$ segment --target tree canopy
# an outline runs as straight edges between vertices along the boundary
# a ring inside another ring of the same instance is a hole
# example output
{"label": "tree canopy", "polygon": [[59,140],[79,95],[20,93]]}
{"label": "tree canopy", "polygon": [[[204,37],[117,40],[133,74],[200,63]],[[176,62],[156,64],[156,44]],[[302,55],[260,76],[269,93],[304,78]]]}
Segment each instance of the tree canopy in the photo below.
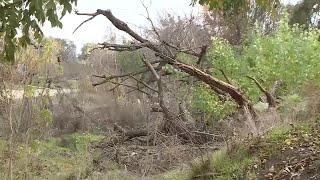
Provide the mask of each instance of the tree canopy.
{"label": "tree canopy", "polygon": [[18,44],[19,45],[24,47],[27,45],[32,43],[31,39],[33,38],[37,40],[41,39],[43,35],[41,27],[46,21],[50,22],[52,27],[62,27],[61,18],[68,12],[69,14],[72,10],[72,5],[76,4],[77,0],[0,0],[0,37],[2,37],[4,43],[2,55],[4,59],[10,61],[14,60],[14,55]]}
{"label": "tree canopy", "polygon": [[231,12],[237,12],[237,13],[241,12],[245,12],[252,8],[252,7],[257,8],[265,9],[267,10],[271,10],[279,6],[277,5],[280,3],[279,0],[257,0],[254,2],[246,0],[236,0],[238,1],[232,0],[192,0],[193,4],[196,3],[198,3],[202,5],[206,5],[211,9],[220,10],[227,14]]}

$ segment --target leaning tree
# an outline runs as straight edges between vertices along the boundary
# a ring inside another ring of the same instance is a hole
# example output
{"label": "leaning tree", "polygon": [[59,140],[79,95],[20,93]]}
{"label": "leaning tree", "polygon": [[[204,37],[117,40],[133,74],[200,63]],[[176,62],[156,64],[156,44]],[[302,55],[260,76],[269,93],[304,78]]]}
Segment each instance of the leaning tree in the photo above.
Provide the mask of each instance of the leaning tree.
{"label": "leaning tree", "polygon": [[[138,71],[115,75],[95,75],[95,77],[102,78],[102,80],[92,84],[95,86],[110,82],[114,83],[113,79],[124,78],[131,78],[138,81],[147,88],[152,90],[157,93],[158,102],[165,119],[163,127],[169,132],[174,131],[179,134],[184,134],[185,138],[189,138],[187,127],[182,125],[181,121],[177,117],[171,110],[164,100],[164,95],[163,76],[171,74],[169,73],[164,73],[165,66],[169,66],[177,70],[197,79],[197,80],[206,84],[212,89],[212,92],[220,96],[230,97],[238,106],[241,111],[246,117],[244,122],[250,129],[253,133],[257,133],[256,124],[256,114],[254,111],[249,99],[241,89],[226,80],[222,80],[210,74],[200,66],[201,62],[205,57],[208,44],[201,47],[189,48],[170,43],[161,37],[157,31],[157,29],[149,18],[147,19],[150,21],[156,38],[146,38],[140,35],[134,30],[128,26],[128,24],[114,16],[110,10],[103,10],[99,9],[94,13],[83,13],[77,12],[77,15],[89,16],[90,17],[78,26],[75,31],[85,23],[100,15],[106,17],[117,29],[126,33],[134,39],[133,43],[117,44],[105,42],[99,44],[99,48],[115,51],[136,51],[144,49],[148,49],[159,59],[152,61],[143,54],[140,56],[144,64],[144,68]],[[149,84],[135,77],[146,72],[151,72],[157,85],[157,89],[153,89]],[[177,53],[184,53],[196,58],[196,63],[190,64],[186,63]],[[262,88],[262,90],[268,96],[268,92]],[[272,104],[273,99],[269,100]],[[127,85],[123,84],[117,84],[120,85]]]}

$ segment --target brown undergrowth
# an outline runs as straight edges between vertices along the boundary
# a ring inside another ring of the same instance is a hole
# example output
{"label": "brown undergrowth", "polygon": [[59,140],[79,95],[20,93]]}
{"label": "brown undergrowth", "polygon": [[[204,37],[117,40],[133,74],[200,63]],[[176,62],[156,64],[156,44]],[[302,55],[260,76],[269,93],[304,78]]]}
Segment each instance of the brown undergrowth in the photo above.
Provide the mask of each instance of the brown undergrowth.
{"label": "brown undergrowth", "polygon": [[[218,143],[213,139],[202,144],[188,143],[183,142],[178,136],[170,136],[158,133],[154,136],[139,137],[123,140],[123,139],[115,141],[113,139],[114,144],[106,143],[111,141],[106,139],[99,144],[94,145],[94,150],[96,154],[96,159],[94,160],[96,167],[99,171],[107,171],[114,167],[110,166],[110,162],[117,165],[117,168],[124,169],[132,173],[144,176],[154,175],[164,173],[171,170],[185,168],[189,167],[191,162],[197,157],[204,156],[224,146],[223,142]],[[151,137],[153,139],[147,139]]]}
{"label": "brown undergrowth", "polygon": [[264,136],[257,138],[250,147],[250,151],[253,156],[256,156],[256,161],[252,167],[253,172],[258,179],[320,179],[320,121],[318,120],[314,122],[310,122],[294,125],[292,124],[290,128],[281,128],[275,129]]}
{"label": "brown undergrowth", "polygon": [[250,179],[274,179],[278,180],[287,179],[320,179],[320,123],[319,119],[314,121],[309,121],[297,122],[294,124],[279,126],[269,131],[258,137],[253,137],[238,141],[230,143],[227,147],[210,154],[203,160],[195,161],[192,165],[190,171],[190,179]]}

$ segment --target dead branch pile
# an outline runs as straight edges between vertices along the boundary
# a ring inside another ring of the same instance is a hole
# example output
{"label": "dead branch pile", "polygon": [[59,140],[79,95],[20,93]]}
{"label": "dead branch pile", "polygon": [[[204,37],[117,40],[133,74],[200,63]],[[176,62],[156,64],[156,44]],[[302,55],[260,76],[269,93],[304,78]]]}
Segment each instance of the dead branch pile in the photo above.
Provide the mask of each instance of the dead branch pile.
{"label": "dead branch pile", "polygon": [[106,171],[111,168],[109,163],[113,162],[118,166],[126,169],[131,172],[143,175],[150,174],[156,174],[180,167],[189,165],[189,163],[197,157],[204,156],[208,153],[221,148],[225,143],[215,141],[212,134],[199,132],[189,132],[195,137],[200,137],[209,139],[208,136],[212,139],[203,144],[187,143],[183,142],[178,135],[174,135],[170,136],[159,132],[148,132],[144,130],[129,131],[116,124],[115,124],[114,128],[119,134],[107,139],[96,145],[95,144],[94,150],[98,152],[98,157],[95,161],[96,168],[100,171]]}
{"label": "dead branch pile", "polygon": [[[111,137],[106,138],[105,140],[95,146],[101,148],[108,148],[113,147],[130,142],[140,142],[137,144],[145,146],[163,144],[161,143],[166,142],[169,137],[173,137],[177,139],[174,140],[180,143],[178,144],[197,144],[199,145],[211,142],[217,141],[221,141],[221,136],[205,132],[198,131],[194,128],[191,132],[191,128],[181,129],[181,128],[188,127],[184,124],[180,129],[175,129],[178,124],[176,123],[181,121],[175,121],[170,128],[168,121],[164,121],[161,125],[163,127],[153,129],[152,132],[148,132],[148,130],[141,129],[139,130],[127,130],[116,123],[114,125],[114,129],[116,133]],[[184,134],[185,131],[188,134]]]}

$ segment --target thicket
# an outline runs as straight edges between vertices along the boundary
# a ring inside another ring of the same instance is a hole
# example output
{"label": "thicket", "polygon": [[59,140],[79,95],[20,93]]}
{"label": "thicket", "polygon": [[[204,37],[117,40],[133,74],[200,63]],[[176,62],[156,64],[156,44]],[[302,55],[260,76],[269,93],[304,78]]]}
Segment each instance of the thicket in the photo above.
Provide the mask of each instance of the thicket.
{"label": "thicket", "polygon": [[[258,103],[264,94],[250,77],[255,78],[263,88],[269,91],[271,90],[275,82],[280,81],[281,85],[277,90],[276,95],[280,103],[281,100],[294,95],[303,96],[303,91],[309,83],[319,88],[320,69],[319,54],[320,47],[319,36],[320,34],[319,29],[312,29],[306,30],[297,26],[290,27],[284,18],[280,23],[279,28],[271,34],[267,35],[263,34],[259,26],[254,29],[252,33],[246,41],[245,45],[241,48],[233,46],[223,39],[214,37],[212,45],[207,54],[208,65],[212,75],[220,79],[229,81],[233,84],[241,88],[253,103]],[[196,83],[193,88],[194,94],[190,106],[204,111],[210,120],[219,120],[228,116],[234,112],[236,105],[229,99],[221,101],[218,96],[212,93],[209,87],[202,83]]]}

